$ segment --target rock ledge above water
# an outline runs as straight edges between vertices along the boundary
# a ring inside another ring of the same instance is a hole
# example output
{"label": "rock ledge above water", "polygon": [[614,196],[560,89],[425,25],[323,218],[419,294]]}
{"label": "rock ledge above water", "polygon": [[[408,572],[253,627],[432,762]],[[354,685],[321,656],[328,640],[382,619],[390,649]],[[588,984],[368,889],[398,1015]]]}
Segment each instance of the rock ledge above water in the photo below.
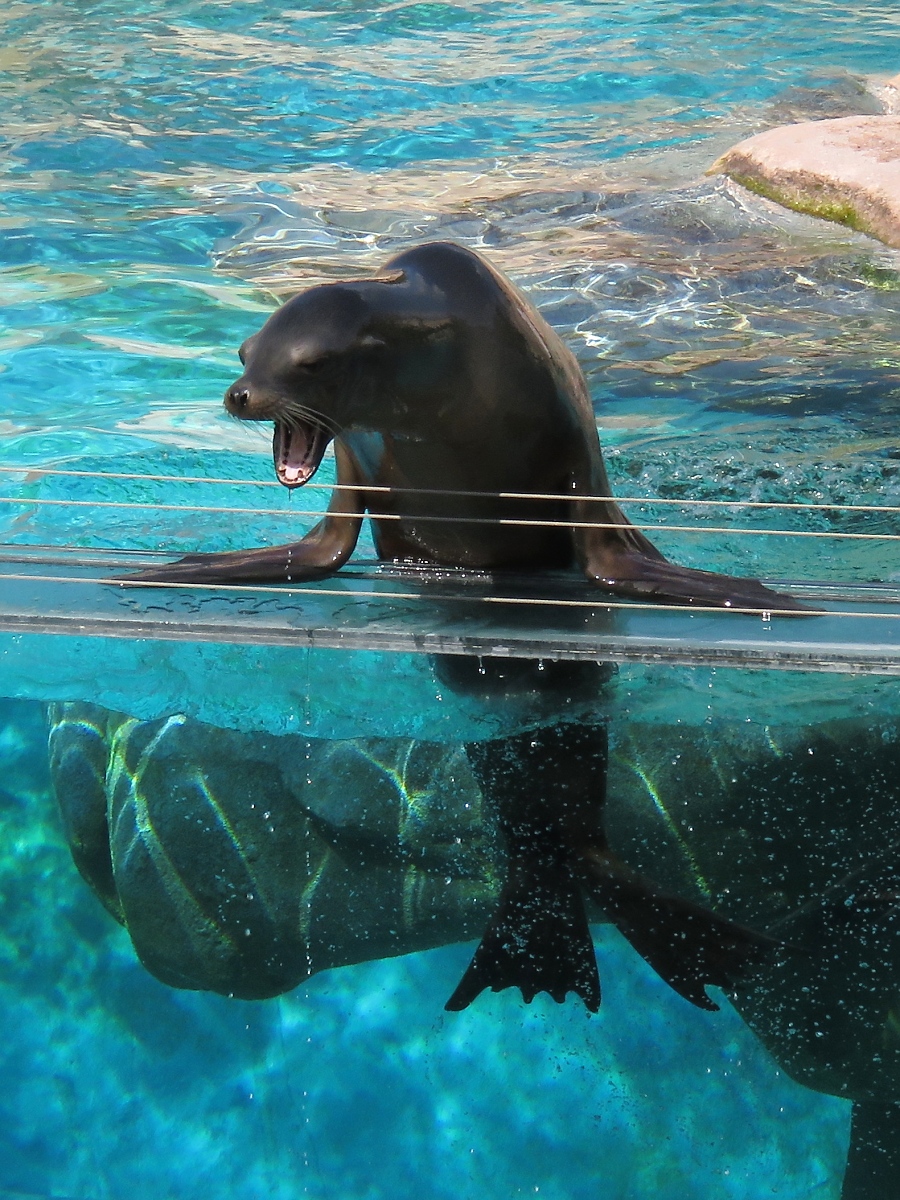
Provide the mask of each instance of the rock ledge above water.
{"label": "rock ledge above water", "polygon": [[790,208],[850,226],[895,247],[900,247],[900,115],[853,117],[807,122],[772,129],[740,142],[714,163],[709,173],[722,172],[749,189]]}

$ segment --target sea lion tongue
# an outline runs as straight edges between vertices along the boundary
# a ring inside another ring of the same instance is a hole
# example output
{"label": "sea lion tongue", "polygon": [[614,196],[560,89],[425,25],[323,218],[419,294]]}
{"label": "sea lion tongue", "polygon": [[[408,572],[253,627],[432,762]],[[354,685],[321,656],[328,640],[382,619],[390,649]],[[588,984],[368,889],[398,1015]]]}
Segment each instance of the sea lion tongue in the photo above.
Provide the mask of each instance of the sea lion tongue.
{"label": "sea lion tongue", "polygon": [[316,472],[320,464],[329,439],[325,431],[320,427],[309,422],[300,422],[289,425],[282,421],[275,421],[273,440],[273,457],[276,474],[280,482],[289,489],[304,485]]}

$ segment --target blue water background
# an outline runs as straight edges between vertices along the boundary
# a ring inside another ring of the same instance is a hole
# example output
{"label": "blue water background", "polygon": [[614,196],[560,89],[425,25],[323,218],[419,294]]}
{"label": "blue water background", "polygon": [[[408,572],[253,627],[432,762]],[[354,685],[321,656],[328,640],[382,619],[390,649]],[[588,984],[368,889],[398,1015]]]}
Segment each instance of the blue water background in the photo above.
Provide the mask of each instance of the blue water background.
{"label": "blue water background", "polygon": [[[311,281],[370,270],[412,240],[444,235],[484,249],[526,289],[576,349],[589,378],[618,493],[854,501],[897,496],[897,256],[864,237],[757,203],[704,172],[734,140],[780,121],[868,109],[865,79],[891,74],[900,59],[896,4],[859,8],[808,1],[794,6],[680,3],[316,5],[294,13],[268,5],[150,4],[124,17],[113,5],[34,4],[4,13],[0,188],[0,356],[6,399],[0,432],[0,466],[47,465],[271,480],[264,431],[238,427],[221,413],[218,400],[237,370],[235,349],[280,298]],[[0,505],[7,540],[187,549],[283,539],[288,497],[263,489],[249,503],[278,513],[240,527],[220,518]],[[0,490],[19,497],[237,503],[236,496],[210,488],[150,489],[4,475]],[[796,544],[675,535],[663,544],[695,562],[785,576],[796,563]],[[900,564],[885,553],[868,577],[893,578]],[[833,567],[838,575],[860,569],[853,555]],[[305,492],[304,512],[324,498]]]}
{"label": "blue water background", "polygon": [[[10,5],[0,16],[0,365],[5,399],[0,421],[0,491],[7,498],[233,503],[224,486],[155,485],[28,474],[40,466],[271,480],[266,439],[225,419],[218,400],[237,370],[235,349],[283,296],[308,282],[369,269],[414,239],[445,235],[484,249],[524,286],[573,345],[588,373],[617,489],[636,493],[898,502],[897,255],[856,234],[775,210],[702,173],[734,140],[780,121],[866,108],[859,78],[900,69],[900,5],[725,3],[311,3],[294,12],[269,3],[112,5],[69,2]],[[439,1010],[468,956],[466,947],[333,972],[277,1002],[252,1005],[169,991],[151,980],[70,867],[48,793],[41,714],[35,706],[6,706],[2,747],[3,1061],[0,1183],[8,1192],[91,1200],[136,1196],[324,1196],[597,1197],[837,1197],[848,1107],[790,1084],[733,1013],[699,1014],[668,992],[611,933],[600,937],[606,999],[600,1016],[494,996],[452,1021]],[[252,502],[276,513],[237,525],[221,516],[3,504],[4,540],[190,549],[296,536],[284,494],[261,485]],[[796,554],[719,539],[681,556],[790,574]],[[834,571],[894,579],[896,562],[843,555]]]}
{"label": "blue water background", "polygon": [[251,1003],[169,989],[151,978],[136,961],[131,943],[78,878],[61,837],[41,748],[46,732],[38,704],[2,703],[4,768],[0,805],[2,925],[0,1003],[9,1030],[0,1047],[0,1195],[105,1200],[129,1195],[191,1200],[207,1196],[295,1198],[426,1196],[442,1200],[535,1195],[581,1200],[602,1196],[653,1200],[836,1196],[846,1145],[846,1104],[790,1083],[727,1004],[719,1014],[702,1013],[674,995],[613,931],[595,931],[604,991],[601,1015],[591,1018],[574,1001],[561,1008],[544,995],[527,1008],[510,993],[484,996],[464,1014],[443,1014],[442,1005],[469,959],[469,945],[328,972],[275,1001]]}

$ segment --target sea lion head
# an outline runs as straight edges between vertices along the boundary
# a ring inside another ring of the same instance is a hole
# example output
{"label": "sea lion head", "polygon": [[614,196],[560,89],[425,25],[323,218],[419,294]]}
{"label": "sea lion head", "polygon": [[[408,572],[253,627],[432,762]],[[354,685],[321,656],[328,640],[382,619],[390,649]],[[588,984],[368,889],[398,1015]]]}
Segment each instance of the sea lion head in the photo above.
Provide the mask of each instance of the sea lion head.
{"label": "sea lion head", "polygon": [[273,314],[259,332],[247,339],[238,351],[245,371],[225,392],[225,410],[240,419],[274,421],[273,455],[277,478],[290,489],[306,483],[317,471],[329,442],[348,422],[348,404],[361,387],[361,380],[372,373],[378,352],[385,342],[373,333],[373,310],[354,285],[337,283],[317,286],[292,298]]}

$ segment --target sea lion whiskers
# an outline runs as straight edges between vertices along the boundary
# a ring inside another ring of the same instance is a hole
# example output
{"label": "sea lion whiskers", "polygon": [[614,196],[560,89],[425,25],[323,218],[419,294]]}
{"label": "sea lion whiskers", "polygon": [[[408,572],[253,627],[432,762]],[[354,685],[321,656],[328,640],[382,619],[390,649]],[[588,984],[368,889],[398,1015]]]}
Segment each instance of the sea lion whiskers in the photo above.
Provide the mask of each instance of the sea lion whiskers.
{"label": "sea lion whiskers", "polygon": [[288,398],[284,407],[279,409],[276,419],[284,422],[290,429],[297,430],[304,423],[318,426],[333,438],[339,436],[343,431],[343,427],[337,420],[310,406],[299,403],[292,398]]}

